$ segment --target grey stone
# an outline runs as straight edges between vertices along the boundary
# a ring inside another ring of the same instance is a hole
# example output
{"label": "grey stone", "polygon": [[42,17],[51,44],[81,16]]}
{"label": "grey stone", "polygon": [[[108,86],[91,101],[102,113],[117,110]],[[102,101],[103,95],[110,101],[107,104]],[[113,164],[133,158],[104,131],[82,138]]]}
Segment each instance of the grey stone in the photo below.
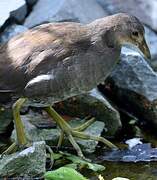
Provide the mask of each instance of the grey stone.
{"label": "grey stone", "polygon": [[155,0],[148,1],[144,0],[108,0],[97,0],[105,10],[106,11],[111,14],[117,13],[120,12],[125,12],[133,15],[138,17],[143,23],[151,27],[152,29],[157,30],[157,1]]}
{"label": "grey stone", "polygon": [[[42,118],[44,122],[44,120],[43,117],[39,114],[35,113],[35,114],[30,113],[32,114],[21,115],[21,118],[24,125],[25,131],[26,136],[28,141],[31,142],[41,141],[45,140],[49,145],[52,145],[57,144],[58,138],[60,134],[59,130],[55,128],[47,129],[41,129],[36,127],[33,122],[37,121],[35,122],[41,121]],[[16,139],[15,130],[14,130],[12,134],[12,138],[15,139]]]}
{"label": "grey stone", "polygon": [[33,145],[26,149],[20,152],[17,152],[13,154],[3,156],[0,160],[0,177],[19,176],[25,177],[25,178],[38,176],[44,174],[46,170],[45,168],[46,160],[46,149],[45,142],[43,141],[39,142],[37,142],[33,143]]}
{"label": "grey stone", "polygon": [[13,18],[20,23],[23,21],[27,13],[27,11],[26,2],[23,0],[1,0],[0,3],[0,27],[3,26],[3,25],[10,17]]}
{"label": "grey stone", "polygon": [[151,58],[155,61],[157,58],[157,49],[156,51],[157,47],[157,34],[152,30],[148,27],[145,26],[145,34],[146,40],[148,44],[148,46],[150,50],[151,54]]}
{"label": "grey stone", "polygon": [[[60,130],[55,128],[45,129],[44,128],[42,129],[37,128],[33,123],[32,120],[33,118],[33,121],[41,121],[41,120],[43,117],[39,114],[35,113],[37,114],[32,115],[34,114],[23,115],[21,116],[24,126],[27,139],[29,142],[36,141],[40,141],[45,140],[48,145],[52,146],[57,145],[58,140],[60,135]],[[85,130],[86,133],[91,134],[98,136],[100,136],[104,128],[104,124],[103,122],[95,121],[92,125]],[[94,140],[89,141],[81,140],[78,139],[77,141],[80,146],[81,146],[83,151],[90,153],[95,151],[96,146],[98,142],[92,141]],[[73,128],[74,127],[78,126],[85,122],[84,120],[76,119],[75,120],[71,120],[70,124]],[[12,134],[12,139],[16,140],[16,138],[15,129]],[[67,142],[69,146],[69,142],[67,141],[65,141],[66,146],[67,144]]]}
{"label": "grey stone", "polygon": [[117,132],[117,131],[121,129],[122,124],[121,123],[119,112],[113,107],[112,106],[107,100],[97,89],[93,89],[92,91],[87,94],[79,95],[66,100],[60,103],[56,104],[57,113],[58,112],[59,112],[63,114],[77,117],[81,118],[85,118],[87,116],[95,117],[96,120],[101,121],[105,123],[105,131],[106,129],[105,135],[110,136],[114,136]]}
{"label": "grey stone", "polygon": [[[99,121],[96,121],[84,131],[85,133],[90,135],[101,136],[101,132],[102,133],[105,126],[103,122]],[[92,153],[94,152],[96,147],[98,143],[98,141],[88,140],[83,140],[77,139],[78,144],[84,149],[82,150],[88,153]],[[85,121],[82,120],[81,122],[78,120],[74,120],[69,123],[72,127],[77,127],[85,122]]]}
{"label": "grey stone", "polygon": [[137,117],[148,122],[149,122],[153,123],[157,128],[157,75],[149,65],[141,56],[133,55],[125,55],[123,54],[120,62],[112,73],[110,77],[106,80],[106,85],[105,91],[108,96],[112,97],[112,99],[116,102],[118,106],[120,106],[126,110],[133,114]]}
{"label": "grey stone", "polygon": [[106,14],[105,12],[99,4],[94,0],[87,1],[85,0],[67,0],[69,1],[63,0],[39,0],[35,5],[32,12],[30,14],[26,19],[24,25],[30,28],[43,23],[48,22],[68,21],[75,21],[85,23],[90,22],[95,19],[98,18],[105,16]]}
{"label": "grey stone", "polygon": [[151,54],[151,59],[150,64],[151,62],[151,66],[156,72],[157,70],[157,49],[156,51],[157,45],[157,33],[156,33],[148,27],[145,27],[145,32],[146,40],[148,44]]}
{"label": "grey stone", "polygon": [[9,26],[0,34],[0,43],[5,43],[6,42],[13,37],[19,34],[28,30],[29,29],[24,26],[15,24],[13,24]]}

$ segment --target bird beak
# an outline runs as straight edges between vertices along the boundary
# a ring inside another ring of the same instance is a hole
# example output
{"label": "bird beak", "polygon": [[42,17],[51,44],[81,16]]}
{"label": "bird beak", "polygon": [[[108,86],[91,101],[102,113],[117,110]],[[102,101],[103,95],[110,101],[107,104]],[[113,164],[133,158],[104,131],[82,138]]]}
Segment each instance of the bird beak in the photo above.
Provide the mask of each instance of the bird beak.
{"label": "bird beak", "polygon": [[151,58],[151,56],[150,51],[146,42],[144,38],[141,44],[140,42],[140,45],[138,47],[143,54],[143,55],[145,58],[150,60]]}

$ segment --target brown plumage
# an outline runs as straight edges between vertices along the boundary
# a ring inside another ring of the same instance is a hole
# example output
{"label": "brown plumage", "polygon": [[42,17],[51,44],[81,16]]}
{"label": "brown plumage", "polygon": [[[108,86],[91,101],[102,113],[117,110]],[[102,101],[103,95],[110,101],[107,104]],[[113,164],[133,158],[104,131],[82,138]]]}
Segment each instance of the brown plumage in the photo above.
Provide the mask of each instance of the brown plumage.
{"label": "brown plumage", "polygon": [[[82,25],[78,23],[51,23],[39,26],[31,30],[12,39],[7,43],[0,47],[0,90],[8,90],[25,95],[25,94],[30,97],[47,95],[54,96],[60,96],[64,98],[91,90],[94,87],[99,83],[104,80],[106,76],[110,73],[117,61],[120,53],[121,44],[119,38],[128,35],[128,39],[124,39],[129,41],[130,35],[131,32],[125,32],[129,29],[131,31],[139,31],[139,34],[143,35],[144,31],[143,27],[137,19],[131,16],[124,14],[118,14],[110,17],[99,19],[88,25]],[[49,75],[46,80],[44,80],[45,76],[41,77],[39,82],[35,84],[28,84],[31,80],[41,75]],[[61,99],[54,98],[54,101]],[[53,77],[50,79],[51,73]],[[44,86],[40,86],[42,82]],[[71,94],[67,94],[69,90]],[[117,40],[115,37],[117,34]]]}
{"label": "brown plumage", "polygon": [[[71,22],[61,23],[51,23],[42,25],[34,28],[20,35],[13,38],[5,44],[0,47],[0,92],[9,92],[19,97],[26,97],[40,106],[44,106],[48,107],[54,103],[75,95],[88,92],[98,84],[104,81],[107,76],[109,75],[119,59],[121,46],[126,43],[131,43],[138,47],[143,52],[145,56],[149,58],[150,54],[144,38],[144,28],[137,18],[126,14],[122,13],[96,20],[89,24],[85,25]],[[75,136],[70,129],[66,132],[62,125],[70,127],[63,122],[58,124],[64,132],[65,134],[70,132]],[[47,111],[51,116],[55,115],[47,109]],[[75,149],[78,148],[74,145]],[[108,144],[110,147],[113,146]]]}

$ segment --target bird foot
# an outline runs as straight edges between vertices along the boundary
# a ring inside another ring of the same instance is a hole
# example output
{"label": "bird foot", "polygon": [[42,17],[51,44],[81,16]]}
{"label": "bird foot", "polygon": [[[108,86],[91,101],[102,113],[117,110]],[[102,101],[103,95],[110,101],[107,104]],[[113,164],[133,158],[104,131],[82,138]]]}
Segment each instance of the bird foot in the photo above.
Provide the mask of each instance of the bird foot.
{"label": "bird foot", "polygon": [[95,118],[91,118],[91,119],[87,121],[87,122],[80,126],[75,128],[71,128],[68,123],[67,125],[65,121],[65,123],[64,125],[62,124],[61,130],[61,134],[59,138],[58,145],[57,147],[60,147],[64,138],[64,136],[66,136],[74,148],[77,152],[78,156],[85,160],[89,161],[89,160],[85,158],[83,154],[81,149],[77,143],[75,139],[76,138],[87,140],[92,140],[99,141],[103,143],[107,146],[111,148],[112,149],[119,149],[116,146],[106,139],[102,137],[101,137],[87,134],[83,132],[81,131],[83,131],[87,128],[94,122]]}
{"label": "bird foot", "polygon": [[54,119],[59,126],[61,130],[61,134],[59,138],[58,145],[58,147],[61,146],[62,142],[63,142],[64,136],[66,136],[74,148],[77,152],[78,156],[84,159],[86,158],[84,156],[81,149],[77,143],[74,138],[78,138],[86,140],[93,140],[102,142],[109,147],[113,149],[119,149],[116,146],[106,139],[105,138],[92,135],[91,135],[81,132],[91,125],[94,121],[94,119],[93,118],[88,121],[82,125],[78,127],[74,128],[70,127],[70,126],[55,110],[50,106],[45,108],[44,108],[47,113]]}

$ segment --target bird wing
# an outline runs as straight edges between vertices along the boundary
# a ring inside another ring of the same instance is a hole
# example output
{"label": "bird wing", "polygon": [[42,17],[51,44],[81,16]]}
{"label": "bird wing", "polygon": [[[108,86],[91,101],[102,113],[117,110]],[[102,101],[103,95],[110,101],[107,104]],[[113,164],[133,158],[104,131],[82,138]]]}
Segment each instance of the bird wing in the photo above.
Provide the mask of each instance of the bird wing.
{"label": "bird wing", "polygon": [[25,87],[32,86],[31,81],[41,75],[45,75],[52,69],[58,66],[59,62],[64,60],[65,58],[73,55],[78,48],[77,43],[87,42],[86,34],[86,30],[78,23],[50,23],[43,25],[39,26],[20,35],[13,38],[5,44],[0,47],[0,91],[16,91],[14,90],[21,91]]}

